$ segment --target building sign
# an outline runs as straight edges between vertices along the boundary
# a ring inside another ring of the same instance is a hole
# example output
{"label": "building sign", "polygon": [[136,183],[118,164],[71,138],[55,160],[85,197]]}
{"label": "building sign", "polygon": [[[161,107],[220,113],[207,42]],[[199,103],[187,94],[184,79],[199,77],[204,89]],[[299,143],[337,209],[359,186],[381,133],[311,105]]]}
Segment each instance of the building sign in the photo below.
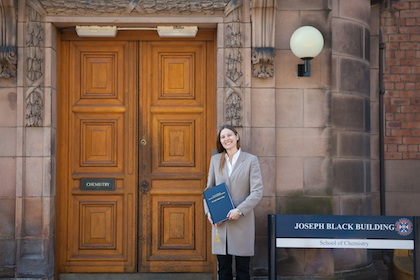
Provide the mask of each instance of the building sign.
{"label": "building sign", "polygon": [[81,178],[80,183],[80,189],[83,190],[114,190],[115,188],[115,178]]}
{"label": "building sign", "polygon": [[[416,228],[419,224],[419,217],[383,216],[357,216],[335,215],[288,215],[278,214],[278,215],[268,215],[269,249],[268,247],[269,261],[269,279],[276,279],[276,263],[277,253],[276,248],[330,248],[365,249],[414,249],[415,256],[420,254],[419,249],[415,244],[419,237],[416,233]],[[420,275],[420,268],[415,268],[415,275]]]}
{"label": "building sign", "polygon": [[327,215],[281,215],[281,222],[276,224],[277,247],[300,248],[354,248],[377,249],[414,249],[413,232],[413,223],[411,219],[406,217],[386,216],[349,216]]}

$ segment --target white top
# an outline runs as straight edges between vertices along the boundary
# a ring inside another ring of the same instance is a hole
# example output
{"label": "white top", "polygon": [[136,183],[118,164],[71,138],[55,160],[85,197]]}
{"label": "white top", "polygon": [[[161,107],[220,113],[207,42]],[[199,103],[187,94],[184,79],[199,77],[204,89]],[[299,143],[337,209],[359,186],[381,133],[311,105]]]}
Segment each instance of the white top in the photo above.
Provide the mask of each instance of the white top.
{"label": "white top", "polygon": [[228,176],[230,177],[231,174],[236,163],[241,151],[241,149],[237,149],[239,150],[234,154],[232,159],[232,163],[230,163],[229,158],[229,157],[226,152],[225,156],[226,160],[228,169]]}

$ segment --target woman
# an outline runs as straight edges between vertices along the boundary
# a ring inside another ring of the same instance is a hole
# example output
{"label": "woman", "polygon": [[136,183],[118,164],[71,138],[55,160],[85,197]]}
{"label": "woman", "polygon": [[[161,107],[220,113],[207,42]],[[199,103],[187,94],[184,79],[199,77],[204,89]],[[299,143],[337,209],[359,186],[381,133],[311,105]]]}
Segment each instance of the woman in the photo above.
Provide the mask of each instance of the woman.
{"label": "woman", "polygon": [[225,182],[228,188],[234,204],[236,208],[230,211],[227,215],[228,220],[214,225],[210,215],[205,204],[205,212],[209,221],[212,225],[212,253],[217,255],[219,280],[233,280],[232,263],[233,257],[235,258],[236,276],[236,280],[245,280],[250,279],[250,257],[254,255],[255,229],[254,212],[253,210],[260,200],[262,196],[263,188],[262,178],[259,163],[257,157],[241,150],[239,134],[232,126],[226,125],[221,128],[218,134],[217,143],[218,154],[212,156],[210,163],[207,186],[209,188]]}

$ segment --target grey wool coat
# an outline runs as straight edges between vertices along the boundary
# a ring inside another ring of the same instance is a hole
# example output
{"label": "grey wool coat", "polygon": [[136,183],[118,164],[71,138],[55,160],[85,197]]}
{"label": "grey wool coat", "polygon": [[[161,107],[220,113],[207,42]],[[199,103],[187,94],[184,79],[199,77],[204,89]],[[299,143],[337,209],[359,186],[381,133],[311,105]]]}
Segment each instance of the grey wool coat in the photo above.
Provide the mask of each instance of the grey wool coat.
{"label": "grey wool coat", "polygon": [[[258,159],[256,156],[245,152],[241,150],[241,152],[234,167],[230,177],[228,175],[228,168],[226,163],[221,173],[219,170],[219,164],[223,152],[212,156],[210,163],[207,186],[209,188],[225,182],[228,187],[230,193],[235,207],[240,210],[243,215],[237,220],[227,220],[221,225],[217,226],[217,230],[220,242],[216,242],[216,226],[212,226],[212,253],[217,254],[224,255],[228,254],[238,256],[254,256],[255,232],[255,224],[254,207],[258,204],[262,197],[263,193],[263,186],[261,172]],[[207,205],[204,203],[204,210],[207,214]]]}

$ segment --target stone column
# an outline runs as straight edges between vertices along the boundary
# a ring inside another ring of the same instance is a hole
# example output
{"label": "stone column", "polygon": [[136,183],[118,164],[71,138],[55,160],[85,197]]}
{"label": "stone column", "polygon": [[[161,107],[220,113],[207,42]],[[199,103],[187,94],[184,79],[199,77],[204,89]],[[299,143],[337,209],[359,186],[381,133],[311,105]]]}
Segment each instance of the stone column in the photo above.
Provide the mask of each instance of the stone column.
{"label": "stone column", "polygon": [[[351,215],[372,215],[371,200],[371,161],[370,134],[371,130],[370,101],[370,0],[358,0],[356,1],[333,1],[334,11],[332,22],[332,105],[332,112],[331,116],[332,124],[331,154],[332,158],[332,177],[333,213]],[[340,271],[357,269],[361,271],[365,268],[364,275],[374,273],[368,269],[371,259],[369,251],[349,249],[334,250],[335,272]]]}
{"label": "stone column", "polygon": [[1,176],[0,197],[0,278],[12,278],[15,276],[16,262],[16,241],[15,236],[16,230],[15,226],[16,218],[16,179],[18,175],[16,171],[16,167],[18,160],[16,156],[17,146],[17,140],[19,133],[17,121],[18,111],[17,102],[18,94],[16,88],[17,84],[16,69],[16,44],[16,25],[17,21],[14,17],[16,8],[13,1],[0,1],[0,107],[0,172]]}
{"label": "stone column", "polygon": [[[277,213],[298,214],[317,214],[358,215],[371,214],[370,111],[370,0],[342,1],[338,0],[312,1],[277,1],[277,20],[275,77],[276,97],[276,123],[276,185]],[[301,277],[333,277],[346,271],[353,271],[349,277],[372,276],[369,267],[371,262],[369,253],[365,250],[325,249],[288,249],[279,251],[279,274],[297,279]],[[311,61],[311,77],[297,77],[297,64],[302,62],[291,53],[289,42],[291,34],[302,25],[312,25],[321,31],[325,41],[324,48],[320,55]]]}
{"label": "stone column", "polygon": [[[44,11],[37,5],[31,6],[32,2],[19,1],[18,18],[18,46],[20,59],[18,64],[17,105],[18,110],[16,148],[16,222],[15,227],[16,249],[15,253],[16,259],[15,278],[26,278],[53,279],[54,267],[54,207],[55,203],[54,178],[54,143],[55,135],[53,113],[55,99],[51,93],[55,90],[52,84],[55,71],[54,67],[55,63],[52,59],[54,51],[52,47],[55,33],[51,30],[52,25],[44,22]],[[48,60],[45,58],[48,52]],[[48,34],[48,39],[44,34]]]}
{"label": "stone column", "polygon": [[332,113],[331,117],[332,123],[332,138],[333,180],[334,214],[351,214],[358,215],[371,213],[370,202],[371,183],[370,178],[370,42],[370,0],[358,0],[356,1],[336,1],[337,9],[332,20],[332,57],[333,61],[332,68]]}

